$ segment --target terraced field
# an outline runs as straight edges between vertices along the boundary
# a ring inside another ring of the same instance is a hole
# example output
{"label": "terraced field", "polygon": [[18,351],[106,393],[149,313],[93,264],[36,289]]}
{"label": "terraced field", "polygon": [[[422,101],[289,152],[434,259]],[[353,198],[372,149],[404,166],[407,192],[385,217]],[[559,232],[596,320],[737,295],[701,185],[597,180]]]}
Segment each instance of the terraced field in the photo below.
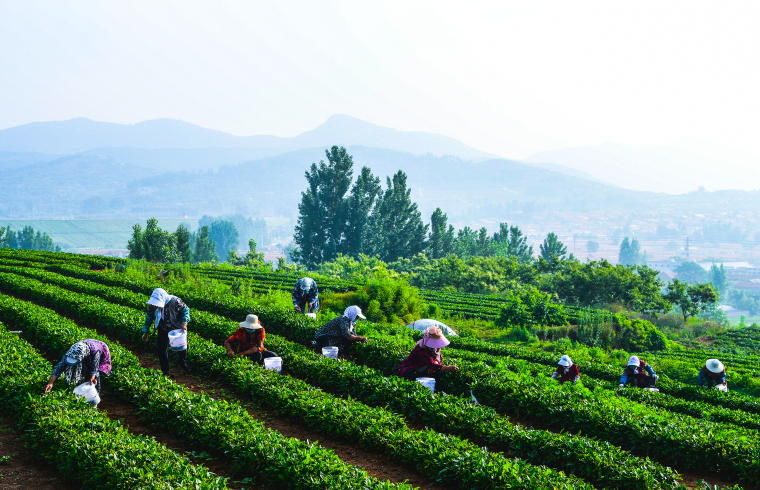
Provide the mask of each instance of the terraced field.
{"label": "terraced field", "polygon": [[[618,368],[591,359],[580,364],[583,384],[560,386],[547,377],[557,364],[552,354],[518,345],[498,345],[471,339],[457,339],[443,352],[448,362],[461,367],[457,373],[445,373],[434,394],[393,374],[412,346],[417,334],[380,325],[368,326],[370,341],[353,347],[349,357],[336,362],[310,350],[317,324],[305,316],[234,297],[219,297],[184,286],[171,289],[191,307],[188,360],[193,373],[164,378],[156,368],[155,348],[140,342],[145,302],[158,281],[128,280],[118,270],[119,260],[63,254],[0,250],[0,359],[0,403],[26,438],[28,450],[79,484],[107,488],[469,488],[644,489],[698,488],[700,479],[718,487],[756,488],[760,477],[760,400],[748,393],[705,391],[682,379],[662,377],[660,394],[617,388]],[[73,342],[92,337],[109,343],[115,371],[104,383],[102,410],[96,412],[73,397],[65,383],[57,383],[52,395],[41,395],[53,363]],[[221,343],[250,312],[258,315],[267,329],[267,346],[284,359],[283,374],[263,370],[244,359],[229,360]],[[241,274],[265,291],[274,287],[290,290],[294,281],[290,276],[207,269],[202,273],[225,281]],[[461,294],[449,307],[486,300]],[[337,281],[319,286],[339,291],[353,286]],[[735,358],[735,364],[750,369],[752,359]],[[77,440],[77,452],[61,450]]]}

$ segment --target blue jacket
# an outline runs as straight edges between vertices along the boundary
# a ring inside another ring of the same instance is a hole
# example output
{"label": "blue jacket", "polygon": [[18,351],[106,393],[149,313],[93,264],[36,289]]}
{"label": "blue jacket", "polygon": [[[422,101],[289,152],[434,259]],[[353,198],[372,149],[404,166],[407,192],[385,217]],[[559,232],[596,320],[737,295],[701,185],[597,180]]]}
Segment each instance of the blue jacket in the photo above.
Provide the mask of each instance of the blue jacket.
{"label": "blue jacket", "polygon": [[[656,374],[652,367],[644,361],[641,361],[639,366],[637,369],[638,373],[635,373],[634,376],[639,377],[648,377],[644,372],[645,370],[648,374],[648,376],[655,376]],[[628,380],[629,366],[626,366],[620,380],[620,384],[626,384],[627,380]]]}
{"label": "blue jacket", "polygon": [[727,376],[726,375],[726,370],[724,369],[722,373],[716,374],[711,372],[707,370],[703,367],[699,372],[698,378],[698,382],[701,386],[707,383],[708,380],[710,379],[716,382],[716,384],[725,384]]}

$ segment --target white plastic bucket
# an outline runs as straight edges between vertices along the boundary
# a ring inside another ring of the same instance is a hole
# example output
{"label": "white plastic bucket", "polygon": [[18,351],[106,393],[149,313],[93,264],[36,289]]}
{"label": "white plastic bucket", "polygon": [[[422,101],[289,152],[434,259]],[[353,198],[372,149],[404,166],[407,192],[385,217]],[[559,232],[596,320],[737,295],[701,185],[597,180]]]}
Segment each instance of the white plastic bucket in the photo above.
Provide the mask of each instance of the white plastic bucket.
{"label": "white plastic bucket", "polygon": [[424,387],[429,389],[433,394],[435,390],[435,378],[425,377],[420,377],[415,380],[424,386]]}
{"label": "white plastic bucket", "polygon": [[169,343],[171,350],[176,351],[182,351],[186,350],[187,346],[187,332],[180,329],[169,331],[168,335],[169,339]]}
{"label": "white plastic bucket", "polygon": [[76,387],[73,392],[76,396],[83,397],[89,403],[96,406],[100,403],[100,398],[97,392],[96,386],[88,381],[88,382],[83,383]]}
{"label": "white plastic bucket", "polygon": [[317,318],[317,317],[316,313],[306,313],[306,316],[316,320]]}
{"label": "white plastic bucket", "polygon": [[724,392],[728,392],[727,384],[718,384],[714,387],[717,389]]}
{"label": "white plastic bucket", "polygon": [[323,355],[332,359],[338,359],[339,347],[330,346],[322,348],[322,353]]}
{"label": "white plastic bucket", "polygon": [[281,374],[282,366],[282,359],[279,357],[264,358],[264,368],[268,370],[274,370]]}

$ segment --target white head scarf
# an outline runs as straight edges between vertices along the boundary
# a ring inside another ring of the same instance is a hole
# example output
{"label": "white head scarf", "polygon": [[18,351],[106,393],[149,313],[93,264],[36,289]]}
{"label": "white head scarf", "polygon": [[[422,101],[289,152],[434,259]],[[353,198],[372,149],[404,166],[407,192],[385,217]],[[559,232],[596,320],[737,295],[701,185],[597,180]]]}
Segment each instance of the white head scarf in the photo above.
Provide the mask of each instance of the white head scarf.
{"label": "white head scarf", "polygon": [[155,327],[157,328],[160,321],[163,315],[163,309],[172,297],[168,292],[161,288],[155,288],[147,304],[157,307],[155,318]]}
{"label": "white head scarf", "polygon": [[347,317],[352,323],[356,323],[357,316],[359,318],[366,319],[366,317],[362,314],[361,309],[357,306],[349,306],[344,312],[343,316]]}
{"label": "white head scarf", "polygon": [[73,366],[66,366],[65,371],[65,375],[67,383],[77,383],[83,379],[82,370],[83,359],[90,354],[90,345],[81,341],[72,345],[65,355],[65,356],[74,358],[79,360],[79,363]]}

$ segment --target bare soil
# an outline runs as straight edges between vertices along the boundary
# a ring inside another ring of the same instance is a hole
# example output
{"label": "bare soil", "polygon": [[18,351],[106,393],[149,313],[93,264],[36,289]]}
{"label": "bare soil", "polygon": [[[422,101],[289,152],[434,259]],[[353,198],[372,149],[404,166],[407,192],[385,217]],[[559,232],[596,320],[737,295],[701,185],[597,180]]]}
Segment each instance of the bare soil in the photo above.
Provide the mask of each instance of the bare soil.
{"label": "bare soil", "polygon": [[78,490],[80,485],[66,480],[62,477],[55,467],[48,464],[41,463],[26,447],[9,415],[2,413],[0,417],[0,490]]}

